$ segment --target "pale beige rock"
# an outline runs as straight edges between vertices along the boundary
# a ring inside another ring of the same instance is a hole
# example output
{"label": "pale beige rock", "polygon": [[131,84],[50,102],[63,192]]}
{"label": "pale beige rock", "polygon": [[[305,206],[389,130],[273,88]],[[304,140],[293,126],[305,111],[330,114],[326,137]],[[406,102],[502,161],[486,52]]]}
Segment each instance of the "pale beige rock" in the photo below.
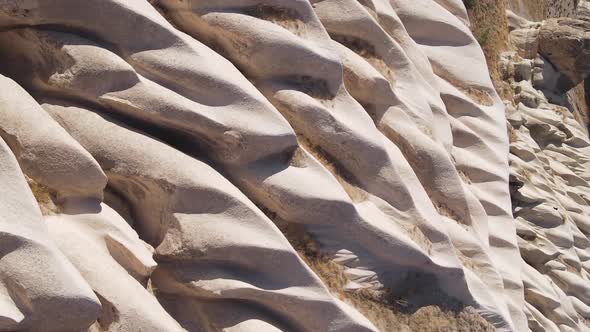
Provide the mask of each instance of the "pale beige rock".
{"label": "pale beige rock", "polygon": [[[508,12],[512,51],[503,55],[500,68],[514,99],[501,101],[493,88],[482,51],[472,33],[463,0],[210,0],[52,0],[0,1],[0,75],[0,111],[0,134],[10,148],[0,145],[0,178],[7,183],[0,198],[0,215],[9,238],[21,236],[12,219],[24,224],[29,243],[0,260],[0,330],[23,331],[94,331],[368,331],[404,329],[384,324],[361,304],[358,309],[377,324],[335,296],[357,303],[369,294],[399,296],[408,289],[441,291],[472,307],[500,331],[583,331],[590,312],[590,217],[590,139],[567,108],[567,98],[557,90],[568,70],[547,56],[538,56],[539,33],[547,28]],[[41,217],[22,173],[57,193],[62,214]],[[30,310],[14,292],[14,275],[33,291]],[[297,228],[310,243],[299,244],[296,237],[285,229]]]}
{"label": "pale beige rock", "polygon": [[0,264],[1,287],[0,316],[0,329],[6,331],[79,331],[89,327],[99,315],[100,303],[84,279],[49,238],[47,227],[43,222],[40,211],[20,169],[16,159],[3,140],[0,140],[0,180],[2,184],[2,193],[0,197],[0,210],[2,214],[0,221],[0,232],[2,240],[0,246],[2,257]]}
{"label": "pale beige rock", "polygon": [[102,198],[102,193],[107,180],[98,163],[49,116],[26,91],[10,79],[0,76],[0,109],[0,135],[9,145],[14,152],[24,173],[37,182],[55,190],[61,199],[65,199],[69,197],[91,197]]}
{"label": "pale beige rock", "polygon": [[51,237],[58,245],[60,249],[76,267],[97,295],[102,305],[102,309],[95,325],[96,331],[185,331],[161,306],[153,295],[145,288],[156,264],[152,257],[152,248],[141,240],[127,222],[108,206],[92,200],[86,200],[67,204],[63,215],[45,217]]}
{"label": "pale beige rock", "polygon": [[[323,151],[356,180],[361,188],[391,204],[394,209],[403,210],[400,199],[365,179],[368,174],[381,174],[380,184],[396,185],[404,163],[393,163],[390,156],[378,157],[384,151],[393,155],[400,154],[382,140],[364,114],[359,112],[359,108],[339,86],[342,82],[338,68],[330,57],[329,43],[303,2],[294,2],[285,10],[291,17],[280,19],[293,21],[293,26],[275,22],[273,17],[266,17],[263,11],[250,13],[248,5],[234,3],[231,12],[229,2],[215,6],[194,2],[180,4],[170,1],[160,1],[168,15],[184,29],[204,40],[211,46],[222,50],[269,98],[294,126],[295,131]],[[351,90],[354,96],[371,96],[360,101],[370,113],[376,111],[375,118],[383,117],[378,108],[400,104],[396,95],[403,96],[403,91],[411,86],[421,86],[414,77],[420,75],[403,51],[363,8],[354,1],[342,2],[322,1],[313,8],[332,37],[343,46],[334,46],[346,53],[345,46],[363,56],[370,66],[363,65],[365,60],[351,53],[348,61],[358,63],[359,70],[369,71],[368,77],[361,80],[381,79],[379,90],[387,93],[380,102],[367,91]],[[469,229],[487,245],[487,223],[484,209],[470,191],[466,190],[445,149],[450,142],[450,129],[441,98],[424,93],[424,97],[431,99],[436,106],[426,105],[421,109],[407,107],[414,118],[430,118],[440,120],[423,127],[428,134],[437,136],[442,143],[438,150],[428,145],[428,138],[418,129],[413,133],[403,132],[403,123],[395,128],[399,132],[386,136],[408,153],[407,140],[415,145],[416,156],[404,156],[411,160],[420,160],[425,164],[412,166],[423,172],[419,177],[432,199],[449,205],[449,210],[474,229]],[[313,90],[293,81],[302,71],[295,66],[287,67],[280,65],[286,62],[295,64],[306,60],[303,71],[312,85],[317,87]],[[392,7],[375,1],[376,15],[387,13],[392,20],[396,19]],[[440,172],[440,178],[454,176],[454,182],[436,183],[437,176],[429,183],[431,172]],[[414,71],[414,75],[407,75],[407,81],[396,77],[395,66],[402,73],[407,68]],[[253,50],[275,50],[272,58]],[[387,92],[390,84],[397,84],[399,93]],[[493,269],[488,277],[498,284],[499,278]],[[365,75],[346,68],[346,74],[361,77]],[[425,197],[416,190],[409,190],[411,197]],[[350,29],[350,21],[358,22],[360,29]],[[428,80],[435,85],[436,80],[431,70]],[[366,163],[383,165],[381,171]],[[313,122],[321,122],[323,127],[308,126]],[[244,41],[243,46],[232,42],[238,39]],[[419,60],[424,64],[427,60],[423,55]],[[418,100],[415,90],[410,96]],[[300,47],[277,46],[296,44]],[[415,45],[412,52],[419,52]],[[414,42],[407,36],[408,43]],[[378,102],[386,104],[369,104]]]}
{"label": "pale beige rock", "polygon": [[517,50],[518,54],[526,59],[534,59],[538,52],[539,44],[538,36],[541,24],[529,21],[510,10],[508,10],[507,15],[510,32],[509,33],[510,38],[509,40],[511,45]]}
{"label": "pale beige rock", "polygon": [[[247,308],[249,302],[258,304],[258,319],[283,330],[286,322],[305,316],[305,320],[297,323],[300,329],[307,331],[334,330],[331,321],[340,321],[338,331],[375,331],[370,323],[359,314],[332,297],[304,264],[273,224],[230,183],[207,165],[155,140],[123,127],[96,113],[78,108],[46,105],[46,109],[68,128],[73,136],[105,166],[109,165],[107,173],[113,190],[128,203],[135,212],[133,224],[141,236],[149,241],[156,249],[155,256],[161,262],[152,277],[152,284],[159,296],[176,298],[167,308],[174,317],[176,313],[172,306],[200,304],[208,322],[221,327],[231,315]],[[227,302],[228,315],[213,314],[208,305],[210,301],[214,304],[218,301]],[[195,331],[195,324],[207,324],[195,316],[188,322],[182,322],[186,329]],[[140,325],[123,321],[122,325],[128,328]],[[100,294],[101,283],[97,281],[93,285]],[[132,311],[131,319],[138,320],[138,313]],[[109,137],[101,139],[102,132],[110,132]],[[122,300],[112,301],[106,298],[116,306]],[[155,316],[153,321],[162,323]]]}
{"label": "pale beige rock", "polygon": [[[538,58],[534,62],[533,76],[528,80],[510,69],[522,60],[510,54],[505,54],[502,61],[505,78],[510,81],[515,93],[515,99],[511,103],[520,102],[508,119],[515,126],[510,128],[511,144],[511,159],[514,212],[519,222],[519,245],[525,264],[525,296],[528,303],[529,328],[535,331],[551,331],[555,330],[582,331],[588,330],[583,317],[587,316],[587,296],[589,284],[586,270],[588,239],[584,232],[585,224],[580,215],[588,212],[588,201],[582,198],[588,191],[588,182],[585,178],[588,171],[588,136],[568,108],[552,104],[548,100],[563,100],[559,85],[560,74],[548,61]],[[537,91],[537,87],[544,91]]]}
{"label": "pale beige rock", "polygon": [[[114,93],[101,96],[98,101],[103,101],[110,106],[114,107],[124,114],[129,112],[139,117],[144,116],[145,110],[162,109],[161,114],[167,114],[167,118],[170,119],[169,113],[178,110],[176,113],[180,117],[190,109],[190,112],[194,112],[193,104],[186,102],[181,98],[176,99],[175,94],[146,80],[146,84],[137,84],[127,91],[120,93]],[[356,233],[345,228],[338,227],[338,223],[342,223],[342,216],[333,215],[332,207],[326,206],[326,210],[314,211],[300,206],[297,204],[310,204],[305,200],[309,197],[313,196],[308,189],[301,185],[301,191],[296,194],[300,203],[296,204],[293,200],[290,207],[280,206],[281,209],[288,209],[287,213],[280,216],[287,220],[303,223],[316,223],[317,219],[334,225],[335,229],[328,235],[320,239],[329,243],[329,238],[337,239],[338,243],[346,239],[351,237],[345,233]],[[373,240],[375,236],[379,236],[384,231],[377,227],[371,227],[374,234],[370,234],[365,238],[359,239],[354,237],[350,238],[352,242],[359,242],[361,247],[355,250],[359,256],[364,250],[372,254],[364,254],[364,258],[369,260],[366,264],[374,265],[370,260],[374,260],[370,255],[375,255],[382,256],[387,250],[380,249]],[[279,183],[280,187],[292,192],[294,185],[293,179],[297,178],[301,179],[304,173],[309,178],[325,177],[327,173],[320,168],[312,170],[311,168],[302,173],[301,167],[292,167],[291,170],[295,171],[290,174],[282,173],[279,179],[287,179],[289,182]],[[329,196],[325,194],[328,192],[325,187],[317,193],[320,200],[325,201],[341,200],[347,207],[352,208],[348,198],[336,182],[332,179],[323,182],[328,184],[327,188],[332,188]],[[92,89],[93,85],[81,86],[73,86],[65,85],[64,87],[71,93],[83,95],[91,98],[96,94]],[[76,44],[71,46],[66,46],[65,48],[71,58],[81,63],[88,60],[87,53],[78,50],[80,47]],[[27,49],[29,53],[22,56],[31,58],[33,62],[35,58],[34,53],[29,51],[35,49],[35,44],[30,42],[37,38],[33,36],[25,35],[21,42],[32,46]],[[444,237],[440,239],[440,234],[444,230],[436,229],[431,225],[424,225],[424,230],[432,233],[431,237],[436,241],[447,241]],[[256,183],[260,183],[259,174],[249,174],[243,171],[242,175],[234,176],[246,182],[244,186],[248,185],[247,181],[251,178]],[[376,268],[382,271],[388,264],[384,262],[399,262],[400,260],[396,257],[387,257],[379,258],[382,262],[378,264]],[[359,224],[360,218],[355,214],[345,217],[354,222],[356,227],[366,228],[364,220]],[[257,187],[248,190],[254,195],[261,195],[267,204],[276,204],[264,194],[255,192],[261,188]],[[390,230],[388,235],[392,238],[391,243],[386,243],[385,246],[389,246],[393,245],[398,248],[397,239],[394,230]],[[130,109],[120,102],[118,102],[123,99],[132,100],[134,105],[138,108]],[[100,57],[117,59],[117,56],[109,52],[103,52],[97,51]],[[263,165],[279,162],[284,163],[281,157],[279,160],[265,160],[260,166],[261,169],[268,167]],[[446,253],[443,254],[453,256],[449,246],[441,246]],[[182,127],[188,127],[186,122],[175,121],[167,126],[182,124]],[[446,270],[448,258],[444,258],[442,264],[442,271]],[[417,198],[428,203],[428,198],[423,193]],[[427,205],[426,210],[428,214],[435,215],[434,210]],[[464,296],[464,290],[458,290],[458,296]],[[442,276],[446,283],[451,280],[446,276]],[[108,61],[104,60],[105,63],[112,63],[117,60]],[[416,267],[414,262],[411,267],[413,269]],[[198,129],[198,125],[190,128]],[[325,220],[327,216],[331,216],[329,220]],[[450,274],[452,275],[459,272],[455,271]],[[84,46],[84,48],[89,48],[93,46]],[[16,39],[16,36],[12,36],[11,39]],[[150,118],[151,122],[157,119]],[[404,278],[402,273],[399,278]],[[45,36],[45,38],[51,38],[51,36]],[[166,120],[163,123],[171,123]],[[310,179],[309,183],[315,183]],[[60,54],[56,49],[55,53]],[[129,67],[125,70],[132,70]],[[241,171],[238,168],[235,172]],[[104,69],[109,70],[109,66]],[[49,45],[56,44],[51,42]],[[453,262],[456,266],[457,261]],[[164,99],[163,96],[169,96]],[[305,163],[301,160],[299,163]],[[277,208],[271,205],[273,209]],[[211,131],[207,132],[212,135]],[[404,218],[408,218],[407,214]],[[425,221],[429,219],[424,218]]]}

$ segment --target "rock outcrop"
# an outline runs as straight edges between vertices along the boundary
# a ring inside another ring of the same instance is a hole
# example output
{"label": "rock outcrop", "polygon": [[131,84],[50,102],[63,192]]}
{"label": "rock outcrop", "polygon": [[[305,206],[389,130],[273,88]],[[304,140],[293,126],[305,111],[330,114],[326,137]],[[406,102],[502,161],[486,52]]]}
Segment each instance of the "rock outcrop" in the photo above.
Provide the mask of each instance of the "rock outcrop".
{"label": "rock outcrop", "polygon": [[561,18],[557,19],[550,19],[544,22],[541,27],[538,36],[538,50],[540,54],[554,65],[559,73],[554,90],[564,93],[568,91],[577,85],[590,75],[590,22],[571,18]]}
{"label": "rock outcrop", "polygon": [[580,0],[579,5],[578,5],[575,17],[578,19],[590,22],[590,2],[586,0]]}
{"label": "rock outcrop", "polygon": [[589,180],[590,144],[586,131],[567,108],[550,103],[542,92],[532,87],[532,73],[549,64],[539,59],[524,59],[513,53],[503,55],[503,65],[514,92],[514,99],[508,101],[507,116],[509,127],[511,159],[511,183],[514,213],[520,249],[524,262],[523,277],[529,327],[532,331],[573,330],[585,330],[584,320],[588,314],[586,293],[590,290],[590,280],[586,269],[587,253],[590,242],[587,237],[588,195],[590,191]]}
{"label": "rock outcrop", "polygon": [[[565,107],[554,105],[545,94],[558,74],[571,76],[570,83],[584,76],[582,59],[573,69],[535,55],[548,47],[542,24],[511,17],[513,38],[525,59],[512,52],[503,57],[504,77],[511,82],[515,99],[503,103],[490,80],[483,53],[472,33],[462,0],[182,0],[0,0],[0,204],[3,255],[0,261],[0,331],[396,331],[433,329],[427,319],[448,330],[470,331],[583,330],[590,311],[588,280],[589,241],[588,136]],[[577,61],[564,52],[563,61]]]}
{"label": "rock outcrop", "polygon": [[548,18],[569,17],[573,17],[579,9],[581,5],[585,0],[511,0],[507,0],[508,8],[520,16],[532,21],[540,21]]}
{"label": "rock outcrop", "polygon": [[[500,66],[504,78],[510,83],[513,99],[506,100],[511,154],[511,189],[520,250],[524,262],[523,277],[529,330],[535,331],[581,331],[589,329],[585,323],[589,311],[587,294],[590,289],[590,281],[587,267],[588,233],[587,224],[588,209],[590,146],[586,122],[576,117],[581,111],[587,112],[587,105],[578,105],[572,100],[579,92],[571,89],[583,82],[587,75],[587,31],[587,21],[568,18],[550,19],[538,24],[529,22],[509,13],[512,17],[511,22],[517,33],[511,33],[518,51],[503,54]],[[529,31],[528,35],[534,37],[525,42],[524,31]]]}
{"label": "rock outcrop", "polygon": [[554,77],[547,77],[545,90],[562,94],[570,90],[586,79],[590,73],[589,65],[590,61],[590,52],[588,46],[590,42],[590,22],[583,19],[584,15],[583,10],[579,17],[573,18],[565,17],[548,19],[542,22],[530,22],[512,12],[508,12],[510,29],[510,42],[522,57],[532,59],[539,53],[553,65]]}

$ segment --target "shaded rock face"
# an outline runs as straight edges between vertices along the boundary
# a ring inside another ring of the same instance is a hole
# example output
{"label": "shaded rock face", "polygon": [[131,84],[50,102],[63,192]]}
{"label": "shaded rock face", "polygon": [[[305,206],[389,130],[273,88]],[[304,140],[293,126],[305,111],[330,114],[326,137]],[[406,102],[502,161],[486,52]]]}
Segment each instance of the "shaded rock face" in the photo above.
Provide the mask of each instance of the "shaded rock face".
{"label": "shaded rock face", "polygon": [[547,3],[547,16],[555,18],[558,17],[569,17],[574,16],[578,9],[580,2],[583,2],[585,0],[573,0],[553,1],[549,0]]}
{"label": "shaded rock face", "polygon": [[590,22],[577,19],[567,18],[561,18],[557,19],[550,19],[544,22],[540,29],[538,37],[538,51],[557,68],[560,74],[555,89],[561,92],[566,92],[580,83],[590,74]]}
{"label": "shaded rock face", "polygon": [[580,5],[585,0],[507,0],[508,8],[520,16],[530,20],[535,20],[539,21],[547,18],[568,17],[573,17],[579,9]]}
{"label": "shaded rock face", "polygon": [[581,0],[577,8],[576,13],[576,18],[581,19],[579,20],[589,21],[590,23],[590,2],[586,0]]}
{"label": "shaded rock face", "polygon": [[[510,142],[506,121],[506,105],[498,97],[487,72],[484,55],[470,31],[463,1],[451,0],[222,0],[42,0],[0,1],[0,249],[0,331],[383,331],[428,330],[433,325],[408,320],[437,312],[449,330],[583,330],[588,316],[586,215],[588,202],[586,160],[587,139],[563,109],[551,104],[533,85],[549,86],[543,59],[525,61],[512,54],[505,59],[506,78],[513,81],[515,100],[508,103],[509,129],[522,131],[522,143]],[[537,43],[536,34],[525,39]]]}

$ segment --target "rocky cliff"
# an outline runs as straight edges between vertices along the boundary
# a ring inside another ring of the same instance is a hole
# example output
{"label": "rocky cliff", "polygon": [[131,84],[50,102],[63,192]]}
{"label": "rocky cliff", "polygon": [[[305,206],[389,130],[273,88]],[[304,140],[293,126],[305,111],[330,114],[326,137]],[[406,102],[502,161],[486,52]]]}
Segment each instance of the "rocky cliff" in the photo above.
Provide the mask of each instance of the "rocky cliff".
{"label": "rocky cliff", "polygon": [[0,286],[0,331],[528,331],[584,331],[590,314],[590,187],[590,142],[584,126],[575,119],[562,77],[584,79],[586,74],[566,70],[538,46],[557,35],[539,32],[550,25],[510,15],[513,50],[502,55],[499,68],[512,93],[503,100],[496,94],[481,47],[473,34],[464,2],[457,0],[0,0]]}
{"label": "rocky cliff", "polygon": [[506,2],[509,9],[514,12],[517,13],[524,18],[534,20],[542,20],[547,18],[568,17],[574,16],[578,11],[578,6],[581,2],[585,2],[585,0],[507,0]]}

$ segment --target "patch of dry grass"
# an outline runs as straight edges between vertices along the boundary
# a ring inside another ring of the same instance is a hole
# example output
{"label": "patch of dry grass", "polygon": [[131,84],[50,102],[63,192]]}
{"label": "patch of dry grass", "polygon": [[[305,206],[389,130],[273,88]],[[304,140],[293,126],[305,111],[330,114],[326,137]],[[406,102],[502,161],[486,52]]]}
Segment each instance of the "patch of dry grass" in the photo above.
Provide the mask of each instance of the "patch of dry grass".
{"label": "patch of dry grass", "polygon": [[443,216],[456,221],[460,224],[462,219],[450,208],[443,202],[440,202],[433,198],[435,196],[430,194],[431,202],[432,200],[433,204],[439,215]]}
{"label": "patch of dry grass", "polygon": [[365,201],[369,198],[367,192],[362,189],[357,185],[357,181],[355,180],[353,175],[348,172],[345,168],[338,164],[338,162],[332,158],[320,147],[312,143],[304,137],[298,137],[298,141],[303,148],[317,159],[338,181],[342,187],[350,197],[352,201],[357,203]]}
{"label": "patch of dry grass", "polygon": [[484,52],[492,80],[495,82],[500,82],[500,76],[497,65],[500,58],[500,53],[508,48],[509,43],[508,32],[508,23],[506,15],[506,0],[477,0],[468,2],[472,3],[467,6],[472,30],[476,38],[482,47]]}
{"label": "patch of dry grass", "polygon": [[[442,66],[433,64],[433,70],[435,74],[448,82],[459,90],[467,96],[474,102],[480,105],[487,106],[492,106],[494,103],[491,93],[482,88],[475,86],[468,86],[462,81],[456,78],[446,69]],[[498,83],[494,83],[495,85],[499,84],[499,80]],[[500,77],[498,72],[498,79]]]}
{"label": "patch of dry grass", "polygon": [[246,14],[263,20],[265,20],[274,23],[292,32],[298,36],[304,27],[304,24],[298,13],[293,9],[267,5],[255,5],[257,6],[248,7],[242,11]]}
{"label": "patch of dry grass", "polygon": [[493,104],[493,100],[489,93],[481,89],[480,89],[473,87],[462,87],[458,84],[457,88],[466,95],[470,97],[473,101],[480,105],[488,106],[492,106]]}
{"label": "patch of dry grass", "polygon": [[517,130],[511,126],[509,127],[508,128],[509,142],[511,143],[515,143],[519,141],[519,136],[518,138]]}
{"label": "patch of dry grass", "polygon": [[56,193],[46,186],[38,183],[32,179],[28,177],[26,177],[29,186],[34,196],[37,201],[43,215],[49,215],[56,214],[60,212],[60,208],[56,203]]}
{"label": "patch of dry grass", "polygon": [[464,183],[468,184],[472,184],[472,180],[470,178],[464,171],[460,170],[458,170],[458,173],[461,178],[462,179]]}
{"label": "patch of dry grass", "polygon": [[284,223],[279,226],[298,253],[310,268],[315,272],[334,295],[355,308],[371,321],[381,331],[403,331],[442,332],[495,331],[492,325],[484,319],[471,307],[467,307],[441,292],[436,285],[436,281],[430,277],[418,274],[413,274],[408,276],[403,288],[395,292],[387,289],[378,291],[366,289],[352,291],[346,289],[348,279],[342,266],[334,262],[327,256],[321,253],[317,244],[301,225],[297,225]]}
{"label": "patch of dry grass", "polygon": [[345,46],[363,58],[387,79],[388,79],[390,83],[394,83],[395,79],[394,72],[378,54],[374,46],[368,42],[357,37],[333,34],[330,34],[331,38],[336,41]]}

